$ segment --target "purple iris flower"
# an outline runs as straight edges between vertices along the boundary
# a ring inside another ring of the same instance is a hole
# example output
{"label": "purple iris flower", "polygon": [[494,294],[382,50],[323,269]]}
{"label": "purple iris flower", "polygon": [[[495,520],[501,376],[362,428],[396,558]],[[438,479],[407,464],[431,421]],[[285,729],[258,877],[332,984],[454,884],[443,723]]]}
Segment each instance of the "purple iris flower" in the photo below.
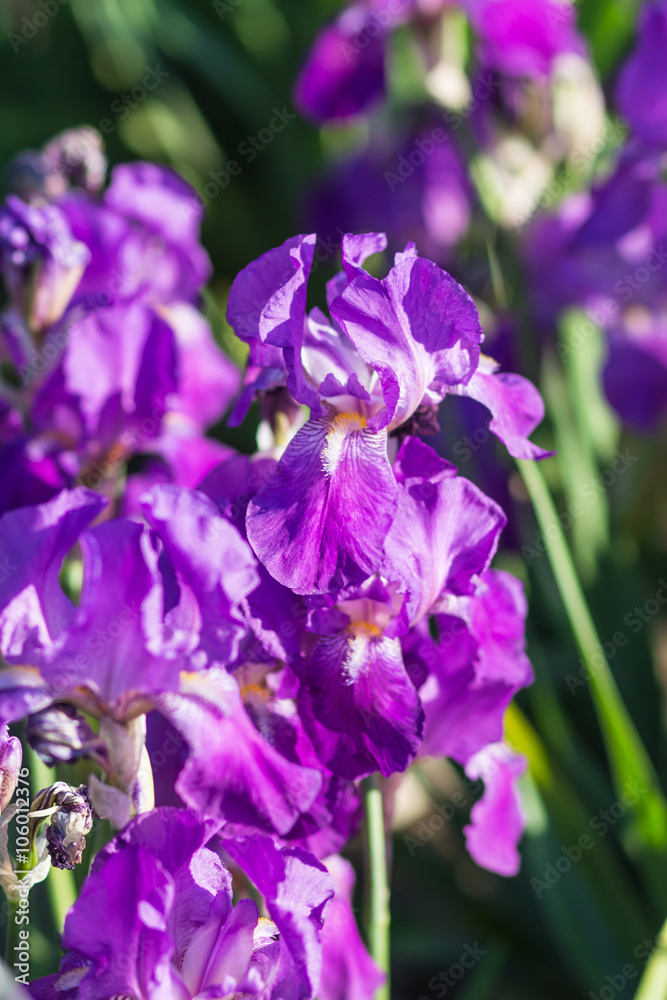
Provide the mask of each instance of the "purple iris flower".
{"label": "purple iris flower", "polygon": [[[625,148],[612,175],[589,193],[568,198],[556,214],[540,219],[526,237],[526,257],[533,275],[533,293],[536,313],[545,327],[553,324],[560,310],[573,305],[583,306],[592,319],[608,333],[608,356],[602,378],[609,400],[624,421],[647,433],[656,428],[667,411],[667,393],[664,318],[667,307],[663,273],[667,257],[663,248],[667,230],[667,186],[660,177],[656,158],[639,156],[636,147]],[[638,384],[646,388],[641,394],[636,391]]]}
{"label": "purple iris flower", "polygon": [[576,31],[576,12],[569,0],[545,0],[541,3],[534,3],[530,0],[464,0],[463,4],[479,40],[479,60],[485,67],[511,76],[538,79],[549,76],[556,56],[565,52],[585,53],[585,44]]}
{"label": "purple iris flower", "polygon": [[42,501],[78,481],[114,495],[127,459],[138,453],[149,454],[122,504],[123,511],[135,513],[139,494],[151,483],[167,481],[193,487],[231,451],[204,436],[206,427],[221,417],[239,385],[239,371],[218,349],[209,326],[194,305],[211,268],[198,238],[202,207],[193,190],[173,172],[149,163],[117,167],[108,189],[98,198],[105,167],[99,135],[85,128],[56,137],[41,154],[30,154],[36,166],[31,180],[17,167],[13,178],[30,202],[11,196],[0,214],[0,246],[6,282],[15,310],[2,317],[0,332],[3,350],[23,384],[16,394],[16,433],[0,456],[3,487],[0,510]]}
{"label": "purple iris flower", "polygon": [[418,439],[407,438],[397,458],[397,513],[386,540],[381,576],[328,599],[329,606],[313,612],[310,631],[320,636],[301,665],[294,667],[302,683],[299,699],[300,713],[322,760],[343,777],[356,778],[380,769],[385,776],[406,768],[422,746],[424,708],[418,691],[427,673],[413,656],[404,659],[401,637],[415,635],[414,629],[430,615],[471,600],[479,576],[488,568],[506,518],[500,509]]}
{"label": "purple iris flower", "polygon": [[664,57],[667,40],[667,3],[663,0],[655,0],[644,5],[640,21],[638,38],[634,49],[619,75],[616,92],[618,109],[631,126],[635,135],[650,147],[663,149],[667,143],[667,68]]}
{"label": "purple iris flower", "polygon": [[297,106],[303,114],[317,121],[350,118],[370,108],[384,96],[385,84],[385,53],[387,38],[392,29],[402,22],[408,14],[411,6],[410,0],[359,0],[342,12],[334,23],[324,28],[317,38],[296,84],[294,98]]}
{"label": "purple iris flower", "polygon": [[40,333],[62,317],[91,258],[90,252],[85,244],[75,238],[63,214],[54,206],[31,206],[12,194],[0,212],[0,257],[3,275],[13,304],[24,316],[29,327],[34,333]]}
{"label": "purple iris flower", "polygon": [[299,594],[322,594],[361,584],[380,568],[385,540],[396,513],[399,491],[390,463],[390,436],[453,393],[472,395],[493,412],[491,428],[516,456],[538,458],[546,454],[526,439],[544,414],[538,392],[520,376],[498,376],[489,360],[480,362],[481,326],[472,298],[446,273],[408,246],[383,280],[373,277],[361,267],[367,257],[386,248],[385,234],[345,235],[342,244],[343,271],[327,284],[331,321],[317,308],[306,314],[306,285],[313,258],[315,235],[295,237],[247,266],[236,279],[229,296],[228,319],[237,334],[251,345],[248,389],[266,391],[262,368],[270,373],[270,385],[285,383],[296,402],[310,406],[310,420],[292,438],[271,477],[249,504],[246,523],[248,539],[261,561],[277,581]]}
{"label": "purple iris flower", "polygon": [[[220,826],[182,810],[162,808],[135,821],[96,857],[91,872],[66,920],[62,943],[66,953],[59,973],[30,984],[31,996],[45,1000],[106,1000],[111,996],[130,995],[140,1000],[205,1000],[249,994],[263,1000],[305,1000],[313,995],[320,977],[322,924],[333,889],[328,873],[310,854],[298,848],[280,848],[269,838],[256,837],[233,841],[223,831],[220,845],[265,897],[269,918],[260,916],[256,902],[246,896],[234,902],[231,874],[210,839]],[[101,912],[107,916],[102,924],[98,918]]]}
{"label": "purple iris flower", "polygon": [[[324,784],[323,770],[300,761],[298,752],[282,753],[279,739],[275,746],[264,738],[245,708],[238,680],[223,668],[238,658],[241,640],[249,629],[244,602],[257,583],[256,562],[247,544],[206,496],[169,486],[150,494],[145,510],[155,528],[153,532],[134,521],[118,520],[82,531],[104,506],[100,496],[81,490],[64,493],[42,506],[11,511],[0,520],[0,534],[12,571],[2,585],[0,596],[0,648],[10,666],[0,672],[0,720],[10,722],[42,711],[55,702],[64,702],[100,720],[100,744],[94,757],[112,781],[129,790],[135,782],[141,762],[143,741],[132,742],[143,714],[155,708],[174,724],[188,744],[189,754],[176,788],[185,803],[243,825],[288,834],[302,814],[308,814]],[[78,609],[62,592],[58,577],[64,558],[77,540],[84,555],[83,587]],[[328,821],[344,789],[329,782],[323,805],[295,836],[306,837]]]}
{"label": "purple iris flower", "polygon": [[320,234],[326,234],[327,249],[340,243],[340,232],[364,231],[382,218],[391,251],[402,249],[409,240],[414,240],[428,257],[441,264],[451,258],[453,249],[468,231],[475,194],[461,153],[453,132],[444,129],[435,115],[429,117],[429,123],[405,135],[383,134],[375,136],[372,146],[349,161],[339,163],[317,186],[309,201],[308,217]]}

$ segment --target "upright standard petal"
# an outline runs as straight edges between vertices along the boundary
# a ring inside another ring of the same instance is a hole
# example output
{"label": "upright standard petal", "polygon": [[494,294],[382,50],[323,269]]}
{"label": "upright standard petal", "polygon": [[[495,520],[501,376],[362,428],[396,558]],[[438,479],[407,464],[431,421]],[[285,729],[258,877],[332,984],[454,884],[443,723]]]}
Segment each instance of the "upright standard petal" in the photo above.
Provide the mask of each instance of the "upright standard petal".
{"label": "upright standard petal", "polygon": [[350,584],[358,584],[377,570],[382,559],[383,543],[392,521],[397,501],[397,487],[388,462],[385,432],[373,433],[358,413],[341,413],[326,419],[312,420],[299,431],[287,448],[275,472],[249,505],[246,523],[248,538],[257,556],[277,581],[298,594],[324,593]]}
{"label": "upright standard petal", "polygon": [[377,372],[381,383],[386,409],[371,419],[370,426],[396,428],[406,421],[422,403],[434,403],[442,399],[449,387],[469,381],[477,366],[483,336],[477,311],[471,298],[453,278],[433,263],[417,256],[400,260],[381,281],[361,271],[330,307],[332,314],[353,342],[363,360]]}
{"label": "upright standard petal", "polygon": [[[287,385],[296,400],[315,409],[319,408],[318,398],[312,387],[306,383],[302,368],[301,357],[306,311],[307,284],[312,265],[316,240],[316,234],[294,236],[249,264],[235,278],[228,298],[227,319],[237,336],[249,344],[258,340],[264,345],[282,349],[288,374]],[[270,367],[276,367],[276,360],[270,355]],[[264,365],[266,358],[260,361],[255,358],[256,363]]]}

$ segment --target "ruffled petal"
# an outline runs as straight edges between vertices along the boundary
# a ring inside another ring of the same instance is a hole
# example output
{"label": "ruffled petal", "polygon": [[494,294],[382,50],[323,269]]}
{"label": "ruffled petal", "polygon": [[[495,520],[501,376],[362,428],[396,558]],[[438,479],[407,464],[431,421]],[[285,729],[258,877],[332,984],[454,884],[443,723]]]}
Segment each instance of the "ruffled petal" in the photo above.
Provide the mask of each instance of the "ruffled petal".
{"label": "ruffled petal", "polygon": [[301,429],[290,443],[271,478],[249,504],[246,524],[248,538],[259,559],[279,582],[299,594],[325,593],[352,583],[360,583],[377,570],[382,558],[382,546],[392,520],[397,500],[397,487],[387,459],[386,434],[370,432],[358,414],[340,414],[331,419],[312,420]]}
{"label": "ruffled petal", "polygon": [[269,915],[279,930],[281,943],[279,965],[270,996],[275,1000],[309,1000],[315,994],[320,978],[322,956],[321,936],[325,909],[334,892],[332,880],[325,867],[306,851],[298,847],[278,847],[272,838],[255,835],[232,840],[222,839],[223,846],[265,897]]}
{"label": "ruffled petal", "polygon": [[61,590],[59,575],[63,561],[83,530],[100,512],[106,504],[106,499],[81,487],[70,491],[62,491],[52,500],[38,506],[21,508],[6,513],[0,520],[0,550],[2,554],[2,571],[0,575],[0,650],[9,662],[38,663],[60,632],[74,617],[76,608]]}
{"label": "ruffled petal", "polygon": [[413,624],[430,611],[436,611],[446,592],[456,595],[466,595],[474,592],[476,577],[487,568],[496,550],[500,533],[507,520],[501,508],[465,478],[452,476],[448,467],[438,469],[434,458],[432,464],[436,468],[435,481],[412,478],[400,484],[397,512],[386,540],[383,575],[398,583],[407,596],[407,616]]}
{"label": "ruffled petal", "polygon": [[466,620],[450,615],[438,615],[439,640],[437,644],[427,637],[406,637],[406,657],[417,657],[426,663],[429,676],[420,692],[426,718],[421,753],[437,756],[449,756],[464,764],[487,744],[502,739],[504,714],[513,696],[532,681],[532,669],[525,652],[525,629],[526,601],[520,581],[503,571],[487,571],[483,575],[475,597],[466,601]]}
{"label": "ruffled petal", "polygon": [[423,402],[434,403],[442,398],[449,387],[469,380],[478,364],[479,344],[483,338],[477,311],[471,298],[451,276],[424,258],[408,257],[396,264],[382,282],[361,270],[331,306],[332,313],[354,344],[364,361],[378,373],[387,410],[373,418],[372,426],[395,428],[405,422]]}
{"label": "ruffled petal", "polygon": [[197,605],[199,613],[192,624],[197,633],[197,648],[204,652],[209,662],[228,663],[236,657],[240,640],[248,632],[242,609],[243,601],[259,583],[255,559],[250,548],[234,526],[222,516],[216,504],[202,493],[169,485],[155,486],[142,502],[142,509],[148,523],[159,535],[177,578],[179,589],[179,602]]}
{"label": "ruffled petal", "polygon": [[377,629],[361,623],[337,635],[320,638],[301,673],[302,686],[299,696],[300,711],[321,760],[335,773],[349,779],[355,779],[379,770],[385,775],[404,770],[415,756],[421,740],[423,714],[417,693],[404,667],[399,640],[380,636]]}
{"label": "ruffled petal", "polygon": [[512,456],[521,459],[539,459],[549,457],[555,453],[546,451],[531,443],[527,438],[544,418],[544,406],[540,393],[533,384],[521,376],[511,373],[494,372],[496,365],[488,359],[483,359],[479,368],[465,386],[456,386],[450,392],[475,399],[491,412],[490,430],[504,443]]}
{"label": "ruffled petal", "polygon": [[[307,283],[312,265],[316,240],[315,234],[292,237],[249,264],[237,276],[230,291],[227,309],[227,319],[237,336],[249,343],[257,339],[263,344],[282,349],[288,374],[287,385],[295,399],[318,410],[319,402],[313,388],[306,383],[302,368],[301,355],[306,314]],[[264,361],[254,358],[254,362],[264,365]]]}
{"label": "ruffled petal", "polygon": [[223,817],[231,822],[286,835],[302,813],[308,811],[320,790],[322,779],[320,772],[291,763],[278,752],[257,732],[244,708],[236,680],[224,671],[214,669],[198,674],[187,674],[182,677],[180,692],[155,698],[155,705],[184,736],[189,746],[190,754],[175,787],[184,802],[206,815]]}
{"label": "ruffled petal", "polygon": [[351,905],[355,876],[353,866],[341,856],[333,856],[324,861],[335,882],[336,892],[327,910],[322,936],[323,950],[323,963],[320,985],[316,995],[322,1000],[372,1000],[378,987],[385,981],[385,976],[368,953],[360,935]]}
{"label": "ruffled petal", "polygon": [[513,753],[504,743],[494,743],[476,754],[466,765],[465,772],[470,779],[484,779],[485,789],[483,797],[471,809],[471,823],[464,830],[467,848],[475,861],[481,866],[504,876],[512,876],[518,873],[521,861],[517,847],[525,825],[516,783],[526,769],[527,761],[523,756]]}

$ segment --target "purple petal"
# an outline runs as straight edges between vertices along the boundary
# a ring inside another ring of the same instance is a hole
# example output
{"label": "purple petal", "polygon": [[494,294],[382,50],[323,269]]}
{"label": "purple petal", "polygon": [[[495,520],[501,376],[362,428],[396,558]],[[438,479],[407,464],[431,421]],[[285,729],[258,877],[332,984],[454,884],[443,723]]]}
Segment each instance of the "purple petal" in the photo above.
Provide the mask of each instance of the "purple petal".
{"label": "purple petal", "polygon": [[176,401],[170,408],[187,416],[197,426],[203,428],[213,423],[221,417],[238,391],[241,380],[240,372],[234,363],[222,353],[215,341],[209,324],[194,307],[186,303],[177,303],[163,310],[162,314],[175,334],[177,347],[178,387]]}
{"label": "purple petal", "polygon": [[382,546],[394,514],[397,488],[387,458],[385,433],[374,434],[366,428],[364,418],[353,414],[339,414],[332,419],[312,420],[301,429],[290,443],[271,478],[250,503],[246,522],[248,538],[256,554],[275,579],[298,594],[323,593],[353,583],[360,583],[378,569],[382,556]]}
{"label": "purple petal", "polygon": [[333,895],[332,880],[325,868],[312,855],[298,847],[278,848],[271,838],[256,835],[240,839],[230,840],[223,839],[223,846],[266,898],[268,913],[278,928],[281,936],[280,960],[277,977],[272,985],[270,1000],[309,1000],[315,993],[321,975],[321,936],[325,907]]}
{"label": "purple petal", "polygon": [[179,662],[150,654],[151,639],[159,634],[161,627],[161,607],[156,606],[155,597],[161,590],[162,581],[157,569],[157,557],[150,546],[147,531],[139,524],[129,521],[112,521],[95,527],[82,536],[80,542],[84,557],[84,573],[80,604],[70,625],[62,632],[42,669],[43,674],[53,687],[65,693],[80,685],[91,688],[103,703],[122,714],[136,696],[176,689],[178,685]]}
{"label": "purple petal", "polygon": [[486,67],[511,75],[539,79],[550,74],[555,57],[563,52],[585,53],[584,43],[576,31],[576,13],[572,5],[561,0],[544,0],[537,4],[529,0],[465,0],[472,24],[480,39],[480,59]]}
{"label": "purple petal", "polygon": [[[170,997],[180,1000],[179,994],[174,991],[172,961],[173,943],[168,932],[167,920],[174,898],[174,883],[158,860],[145,846],[132,845],[105,859],[83,886],[75,906],[67,916],[62,942],[64,948],[75,952],[92,963],[89,971],[80,984],[78,996],[81,1000],[96,1000],[100,997],[127,994],[165,1000]],[[103,935],[90,930],[100,927],[100,915],[106,915]]]}
{"label": "purple petal", "polygon": [[399,640],[383,637],[373,626],[360,622],[350,626],[347,631],[335,636],[321,638],[300,673],[302,684],[299,700],[300,711],[321,760],[335,773],[349,779],[355,779],[379,770],[385,775],[404,770],[414,757],[420,744],[423,715],[417,693],[404,667]]}
{"label": "purple petal", "polygon": [[106,502],[102,497],[82,488],[64,491],[52,500],[38,506],[21,508],[7,513],[0,520],[0,550],[3,554],[2,574],[0,578],[0,647],[5,658],[10,662],[38,663],[45,649],[49,648],[60,632],[72,619],[76,609],[60,588],[59,575],[64,558],[77,540],[81,532],[102,510]]}
{"label": "purple petal", "polygon": [[22,748],[20,740],[14,736],[9,736],[8,726],[4,725],[0,727],[0,817],[13,797],[22,761]]}
{"label": "purple petal", "polygon": [[289,762],[258,733],[245,711],[236,680],[224,671],[210,670],[204,673],[184,675],[179,694],[168,694],[155,699],[156,706],[184,736],[190,748],[190,755],[177,783],[177,792],[187,804],[208,815],[223,817],[229,821],[286,835],[294,825],[300,814],[309,810],[321,787],[322,779],[320,772]]}
{"label": "purple petal", "polygon": [[537,459],[549,457],[555,453],[545,451],[530,442],[527,438],[544,417],[544,405],[539,392],[528,380],[516,374],[494,372],[495,364],[488,359],[483,359],[478,369],[465,386],[455,386],[450,392],[474,398],[491,412],[490,430],[505,444],[512,457],[523,459]]}
{"label": "purple petal", "polygon": [[475,577],[487,568],[496,550],[500,533],[507,519],[499,507],[466,479],[449,475],[449,470],[444,470],[445,476],[435,481],[412,479],[399,485],[399,501],[395,518],[386,540],[383,575],[397,583],[408,596],[406,609],[410,622],[414,623],[430,611],[436,610],[446,591],[457,596],[473,593]]}
{"label": "purple petal", "polygon": [[379,375],[387,411],[373,418],[372,426],[394,428],[405,422],[423,402],[436,403],[442,398],[449,387],[468,380],[477,366],[480,343],[483,337],[477,311],[471,298],[452,277],[425,258],[411,257],[396,264],[382,281],[361,272],[332,304],[331,310],[363,358]]}
{"label": "purple petal", "polygon": [[322,1000],[372,1000],[378,987],[385,981],[385,976],[370,956],[361,938],[351,906],[355,875],[352,865],[342,857],[334,856],[327,859],[325,863],[335,882],[336,892],[327,909],[322,937],[323,959],[321,979],[317,995]]}
{"label": "purple petal", "polygon": [[465,770],[468,777],[473,779],[484,778],[485,791],[481,800],[474,805],[471,811],[471,824],[464,829],[467,847],[472,857],[479,865],[504,876],[512,876],[518,873],[521,861],[517,846],[524,830],[524,820],[516,784],[517,780],[525,772],[527,762],[525,758],[512,752],[502,743],[494,743],[477,753],[467,764]]}
{"label": "purple petal", "polygon": [[660,1],[644,5],[636,46],[620,72],[616,93],[618,108],[638,136],[652,145],[663,147],[667,141],[667,65],[664,58],[667,45],[667,7]]}
{"label": "purple petal", "polygon": [[[258,340],[263,344],[284,349],[284,358],[288,373],[288,387],[298,401],[315,408],[319,407],[317,396],[305,382],[301,365],[301,352],[306,314],[307,283],[312,265],[316,239],[315,234],[292,237],[249,264],[235,278],[228,298],[227,319],[237,336],[249,343]],[[264,364],[255,358],[253,362]]]}
{"label": "purple petal", "polygon": [[199,628],[198,648],[204,651],[209,661],[226,664],[236,657],[240,640],[248,630],[240,607],[259,582],[255,559],[249,546],[240,536],[236,528],[221,515],[215,503],[202,493],[169,485],[161,485],[153,488],[141,505],[148,524],[158,533],[177,576],[180,590],[180,601],[191,606],[194,602],[199,610],[198,621],[192,625]]}
{"label": "purple petal", "polygon": [[665,329],[658,327],[649,331],[643,336],[627,335],[624,330],[613,330],[609,337],[609,356],[603,372],[603,382],[607,398],[622,420],[646,433],[650,433],[656,430],[667,412],[667,341]]}
{"label": "purple petal", "polygon": [[532,669],[525,652],[525,631],[526,601],[520,581],[503,571],[488,571],[483,574],[475,596],[467,601],[467,621],[452,615],[438,615],[439,639],[437,645],[427,638],[410,638],[410,655],[419,655],[426,659],[430,677],[420,692],[426,715],[422,753],[438,756],[450,756],[463,764],[486,744],[502,739],[504,713],[514,693],[532,681]]}
{"label": "purple petal", "polygon": [[130,243],[130,251],[136,244],[138,260],[126,254],[123,269],[131,274],[141,269],[162,300],[167,303],[176,300],[192,301],[210,276],[211,266],[207,255],[199,243],[199,226],[203,212],[201,200],[195,191],[177,174],[169,168],[154,163],[133,163],[116,166],[112,172],[111,183],[104,196],[104,204],[132,223],[132,234],[140,233],[142,242]]}
{"label": "purple petal", "polygon": [[0,725],[16,722],[51,705],[55,698],[55,694],[47,684],[37,668],[20,666],[0,668]]}
{"label": "purple petal", "polygon": [[324,28],[317,38],[296,84],[294,95],[295,104],[303,114],[317,121],[349,118],[365,110],[383,96],[385,84],[385,72],[384,65],[388,20],[383,24],[376,13],[364,4],[358,3],[345,10],[334,23]]}

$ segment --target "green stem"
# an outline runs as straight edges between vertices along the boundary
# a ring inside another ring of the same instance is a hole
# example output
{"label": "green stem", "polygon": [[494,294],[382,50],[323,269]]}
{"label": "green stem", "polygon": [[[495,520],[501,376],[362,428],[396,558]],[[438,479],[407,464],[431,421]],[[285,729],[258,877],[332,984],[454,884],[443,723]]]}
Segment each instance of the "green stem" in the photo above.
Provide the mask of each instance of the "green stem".
{"label": "green stem", "polygon": [[368,935],[371,955],[386,975],[386,982],[376,991],[375,1000],[390,1000],[390,892],[388,882],[386,841],[383,798],[377,779],[373,777],[365,780],[364,784],[370,883],[370,906]]}
{"label": "green stem", "polygon": [[667,995],[667,922],[666,920],[660,932],[653,951],[640,981],[634,1000],[663,1000]]}
{"label": "green stem", "polygon": [[518,465],[533,506],[547,549],[550,565],[582,659],[587,668],[595,709],[602,732],[615,785],[620,797],[626,790],[626,785],[636,783],[640,791],[636,808],[640,828],[645,842],[650,846],[664,849],[667,839],[667,808],[654,767],[619,692],[607,661],[581,587],[556,509],[541,471],[535,462],[519,460]]}

